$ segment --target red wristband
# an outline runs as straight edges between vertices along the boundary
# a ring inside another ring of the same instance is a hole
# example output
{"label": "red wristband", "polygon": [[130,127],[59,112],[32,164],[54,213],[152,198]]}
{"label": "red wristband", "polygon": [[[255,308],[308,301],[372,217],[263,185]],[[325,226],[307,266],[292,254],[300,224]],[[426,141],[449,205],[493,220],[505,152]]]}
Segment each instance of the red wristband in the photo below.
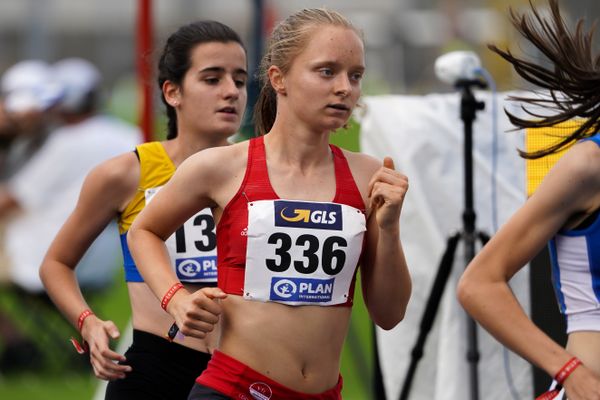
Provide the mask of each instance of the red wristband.
{"label": "red wristband", "polygon": [[86,309],[79,315],[77,323],[79,333],[80,332],[81,332],[83,325],[84,322],[86,318],[92,315],[96,315],[89,309]]}
{"label": "red wristband", "polygon": [[166,292],[161,301],[161,308],[166,311],[167,310],[167,306],[174,295],[175,293],[184,287],[182,283],[181,282],[177,282]]}
{"label": "red wristband", "polygon": [[564,382],[577,367],[583,363],[576,357],[573,357],[558,371],[554,378],[558,384],[562,386]]}
{"label": "red wristband", "polygon": [[560,393],[562,388],[559,385],[558,388],[553,389],[546,392],[535,398],[537,399],[534,400],[553,400],[557,398],[557,397]]}

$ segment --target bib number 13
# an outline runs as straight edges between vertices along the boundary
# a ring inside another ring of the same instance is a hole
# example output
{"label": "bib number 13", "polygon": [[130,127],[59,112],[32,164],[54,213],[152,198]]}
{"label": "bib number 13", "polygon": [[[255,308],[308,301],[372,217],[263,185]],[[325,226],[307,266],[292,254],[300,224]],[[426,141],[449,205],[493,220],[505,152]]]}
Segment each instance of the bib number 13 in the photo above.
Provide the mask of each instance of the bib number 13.
{"label": "bib number 13", "polygon": [[[347,242],[344,238],[336,236],[332,236],[325,239],[321,250],[319,238],[313,235],[305,234],[298,236],[294,242],[288,233],[276,232],[271,235],[268,239],[268,243],[277,246],[274,253],[279,259],[273,259],[269,258],[265,260],[267,268],[274,272],[284,272],[293,264],[294,268],[298,273],[307,274],[315,273],[320,264],[325,273],[332,276],[337,274],[342,271],[346,258],[346,254],[343,249],[348,246]],[[292,263],[292,257],[290,251],[293,245],[304,249],[303,254],[304,260],[294,260]]]}
{"label": "bib number 13", "polygon": [[[212,215],[204,214],[200,214],[195,217],[193,221],[193,226],[199,227],[200,231],[199,240],[194,240],[193,243],[195,247],[198,251],[206,252],[214,250],[216,246],[216,235],[214,230],[215,224]],[[186,238],[186,231],[185,226],[188,224],[184,224],[176,231],[175,236],[176,249],[177,253],[187,253]],[[188,234],[189,232],[189,226],[188,228]]]}

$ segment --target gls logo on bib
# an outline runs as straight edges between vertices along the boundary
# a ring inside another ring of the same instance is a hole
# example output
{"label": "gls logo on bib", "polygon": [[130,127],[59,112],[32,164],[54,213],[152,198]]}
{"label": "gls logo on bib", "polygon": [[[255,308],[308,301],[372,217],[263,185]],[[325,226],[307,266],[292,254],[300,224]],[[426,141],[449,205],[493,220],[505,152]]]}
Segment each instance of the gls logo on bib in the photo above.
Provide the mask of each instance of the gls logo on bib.
{"label": "gls logo on bib", "polygon": [[284,227],[309,228],[315,229],[338,230],[343,230],[343,225],[341,207],[339,204],[327,203],[316,203],[276,200],[274,203],[274,208],[275,226]]}

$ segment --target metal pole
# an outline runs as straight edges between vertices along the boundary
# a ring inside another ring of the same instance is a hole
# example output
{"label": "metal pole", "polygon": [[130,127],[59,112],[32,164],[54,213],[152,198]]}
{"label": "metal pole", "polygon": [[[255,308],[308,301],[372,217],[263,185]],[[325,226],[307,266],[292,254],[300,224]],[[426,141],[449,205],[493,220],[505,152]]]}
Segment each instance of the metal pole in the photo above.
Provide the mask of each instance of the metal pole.
{"label": "metal pole", "polygon": [[153,110],[152,87],[152,69],[151,56],[153,43],[152,30],[152,0],[138,0],[137,33],[137,41],[136,64],[140,99],[139,112],[139,125],[143,135],[145,142],[153,140],[153,123],[154,118]]}
{"label": "metal pole", "polygon": [[[464,183],[465,207],[463,215],[464,262],[465,260],[465,268],[475,256],[475,243],[476,237],[475,226],[476,214],[474,210],[473,191],[473,133],[472,126],[475,119],[476,111],[484,109],[484,103],[476,100],[471,90],[471,85],[476,85],[480,87],[484,84],[479,81],[459,81],[456,86],[460,88],[462,92],[461,99],[461,107],[460,114],[464,124]],[[467,317],[467,353],[466,358],[469,363],[470,391],[472,400],[479,400],[478,362],[480,357],[478,347],[477,326],[473,318]]]}
{"label": "metal pole", "polygon": [[255,128],[253,122],[253,110],[258,98],[260,90],[259,83],[257,77],[257,72],[262,58],[264,37],[264,15],[265,9],[264,4],[264,0],[253,0],[253,25],[251,43],[249,51],[248,67],[249,71],[248,89],[248,100],[245,114],[241,129],[241,133],[245,138],[249,138],[255,136]]}

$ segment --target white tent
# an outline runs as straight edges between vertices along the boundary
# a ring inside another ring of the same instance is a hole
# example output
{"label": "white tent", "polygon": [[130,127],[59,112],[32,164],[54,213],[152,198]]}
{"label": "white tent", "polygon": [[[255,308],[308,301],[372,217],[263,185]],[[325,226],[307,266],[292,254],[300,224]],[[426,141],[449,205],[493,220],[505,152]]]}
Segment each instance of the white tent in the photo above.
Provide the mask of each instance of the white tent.
{"label": "white tent", "polygon": [[[359,110],[357,117],[361,122],[360,151],[381,158],[391,155],[397,168],[408,176],[410,188],[405,201],[401,218],[401,236],[413,281],[413,292],[405,320],[391,331],[377,330],[378,352],[388,400],[397,399],[404,381],[423,312],[448,237],[462,228],[462,212],[464,208],[463,147],[464,125],[460,117],[460,93],[419,96],[387,96],[367,97],[362,100],[365,107]],[[518,155],[516,149],[523,148],[523,132],[506,132],[513,128],[504,113],[505,107],[519,114],[518,105],[506,101],[507,93],[497,94],[482,91],[474,93],[476,98],[485,103],[485,109],[477,112],[473,128],[473,143],[474,208],[477,214],[476,228],[490,235],[494,234],[493,212],[497,213],[499,226],[525,201],[525,162]],[[466,329],[466,315],[455,298],[456,283],[465,266],[462,248],[459,243],[454,265],[443,296],[435,323],[426,343],[424,356],[419,363],[413,383],[410,399],[443,400],[470,399],[469,365],[466,359],[467,338]],[[530,365],[517,356],[507,351],[486,332],[479,327],[479,396],[487,400],[532,399],[533,382]],[[526,310],[529,303],[528,277],[525,268],[510,283]],[[492,173],[496,170],[497,202],[492,202]],[[495,122],[497,122],[497,150],[493,148]],[[493,152],[497,158],[497,169],[493,168]],[[493,107],[493,97],[497,100],[497,108]]]}

